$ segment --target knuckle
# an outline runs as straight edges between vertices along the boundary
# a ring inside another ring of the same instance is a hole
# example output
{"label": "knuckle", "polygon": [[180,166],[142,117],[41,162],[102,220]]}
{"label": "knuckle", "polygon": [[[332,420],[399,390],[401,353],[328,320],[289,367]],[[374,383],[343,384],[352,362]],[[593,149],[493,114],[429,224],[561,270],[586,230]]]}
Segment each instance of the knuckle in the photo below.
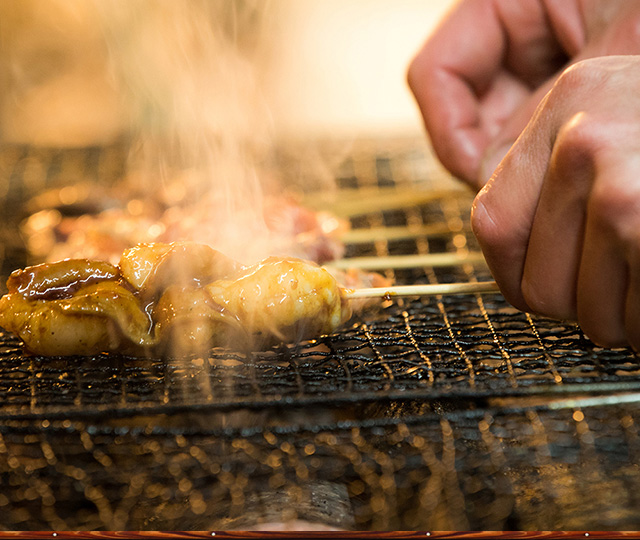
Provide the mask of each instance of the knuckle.
{"label": "knuckle", "polygon": [[637,216],[640,209],[637,197],[630,195],[626,189],[615,189],[608,185],[593,187],[587,209],[588,220],[597,228],[606,232],[612,232],[617,239],[633,241],[633,238],[628,238],[630,233],[633,235],[632,227],[628,227],[629,221],[637,222]]}
{"label": "knuckle", "polygon": [[573,95],[583,87],[584,83],[591,78],[590,69],[591,60],[584,60],[575,63],[568,67],[559,75],[552,88],[550,95],[550,99],[554,100],[560,97],[564,98]]}
{"label": "knuckle", "polygon": [[594,96],[600,95],[609,91],[614,91],[616,75],[620,70],[620,66],[617,66],[617,62],[608,58],[595,57],[579,61],[571,65],[561,72],[555,81],[547,97],[548,103],[552,108],[563,108],[568,105],[586,103],[594,100]]}
{"label": "knuckle", "polygon": [[578,112],[571,116],[559,129],[554,146],[564,156],[571,158],[575,158],[581,161],[587,159],[593,159],[593,154],[599,147],[599,141],[597,138],[598,125],[594,117],[584,112]]}
{"label": "knuckle", "polygon": [[630,70],[637,69],[638,60],[633,56],[619,55],[613,56],[599,56],[581,60],[569,66],[557,77],[547,98],[555,105],[559,103],[587,103],[593,105],[602,105],[602,97],[608,97],[615,93],[620,93],[621,83],[628,79]]}
{"label": "knuckle", "polygon": [[508,242],[507,234],[509,229],[503,226],[500,219],[500,214],[491,211],[491,205],[485,191],[481,191],[476,197],[473,204],[471,214],[471,226],[474,234],[483,248],[488,247],[501,245]]}
{"label": "knuckle", "polygon": [[597,57],[581,60],[570,65],[560,74],[554,86],[554,91],[569,91],[575,95],[576,90],[590,86],[591,83],[600,79],[603,71],[607,71],[608,60]]}
{"label": "knuckle", "polygon": [[590,181],[594,178],[595,170],[596,155],[600,144],[594,137],[599,131],[594,120],[585,113],[581,112],[575,114],[561,126],[556,137],[551,158],[550,168],[555,182],[560,183],[571,189]]}
{"label": "knuckle", "polygon": [[492,254],[502,254],[511,253],[516,249],[521,249],[526,242],[529,234],[528,222],[521,220],[519,216],[515,217],[509,206],[512,201],[504,198],[504,190],[494,186],[490,182],[476,197],[473,203],[471,211],[471,228],[483,251]]}

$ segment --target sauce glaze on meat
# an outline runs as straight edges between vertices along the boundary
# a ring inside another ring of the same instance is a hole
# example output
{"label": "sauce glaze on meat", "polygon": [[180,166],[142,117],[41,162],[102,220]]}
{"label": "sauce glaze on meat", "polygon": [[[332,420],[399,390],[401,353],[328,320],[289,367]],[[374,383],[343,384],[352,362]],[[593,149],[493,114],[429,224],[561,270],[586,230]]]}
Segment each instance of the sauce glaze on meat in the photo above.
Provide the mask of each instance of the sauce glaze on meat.
{"label": "sauce glaze on meat", "polygon": [[88,355],[103,351],[118,350],[135,354],[157,353],[176,354],[198,353],[209,347],[229,344],[235,338],[256,338],[263,343],[309,339],[335,330],[352,314],[342,289],[329,273],[315,264],[294,258],[268,258],[257,265],[246,268],[206,245],[187,242],[169,244],[141,244],[124,252],[117,267],[105,262],[72,259],[30,267],[14,272],[7,282],[8,293],[0,299],[0,326],[20,337],[28,349],[37,354],[51,356]]}

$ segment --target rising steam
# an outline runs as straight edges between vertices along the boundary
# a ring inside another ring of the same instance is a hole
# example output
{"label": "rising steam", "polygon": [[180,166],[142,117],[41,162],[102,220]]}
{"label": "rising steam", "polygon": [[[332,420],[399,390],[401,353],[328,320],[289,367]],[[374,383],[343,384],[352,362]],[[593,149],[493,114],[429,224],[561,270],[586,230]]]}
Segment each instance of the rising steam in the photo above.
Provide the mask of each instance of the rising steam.
{"label": "rising steam", "polygon": [[[210,208],[198,219],[205,219],[201,227],[215,230],[220,241],[215,247],[239,259],[256,258],[267,253],[259,253],[260,236],[265,229],[262,208],[263,195],[261,166],[273,141],[269,112],[261,91],[261,68],[267,64],[268,46],[269,3],[262,0],[116,0],[109,2],[95,1],[106,37],[112,74],[121,89],[129,119],[129,131],[134,139],[131,178],[147,192],[163,198],[171,205],[202,204],[203,198],[210,201]],[[247,253],[248,245],[256,254]]]}

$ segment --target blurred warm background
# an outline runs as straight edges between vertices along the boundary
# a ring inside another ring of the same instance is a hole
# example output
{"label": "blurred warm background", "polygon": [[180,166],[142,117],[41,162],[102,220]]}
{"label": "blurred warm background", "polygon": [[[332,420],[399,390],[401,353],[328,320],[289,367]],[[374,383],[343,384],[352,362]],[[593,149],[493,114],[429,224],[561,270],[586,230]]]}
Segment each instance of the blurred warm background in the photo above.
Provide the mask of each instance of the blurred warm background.
{"label": "blurred warm background", "polygon": [[278,60],[272,74],[281,84],[274,83],[276,115],[287,129],[345,134],[372,135],[388,133],[403,134],[422,129],[411,97],[404,82],[407,64],[438,20],[449,7],[453,0],[279,0],[276,5],[283,13],[274,51]]}
{"label": "blurred warm background", "polygon": [[[215,129],[238,129],[235,123],[279,134],[349,136],[420,132],[420,122],[405,83],[406,64],[452,0],[157,0],[4,0],[0,5],[0,90],[0,135],[4,141],[73,146],[106,142],[161,112],[188,117],[189,107],[198,112],[205,98],[219,102],[207,112],[220,119]],[[164,128],[176,119],[152,120]],[[200,69],[210,75],[194,75]]]}

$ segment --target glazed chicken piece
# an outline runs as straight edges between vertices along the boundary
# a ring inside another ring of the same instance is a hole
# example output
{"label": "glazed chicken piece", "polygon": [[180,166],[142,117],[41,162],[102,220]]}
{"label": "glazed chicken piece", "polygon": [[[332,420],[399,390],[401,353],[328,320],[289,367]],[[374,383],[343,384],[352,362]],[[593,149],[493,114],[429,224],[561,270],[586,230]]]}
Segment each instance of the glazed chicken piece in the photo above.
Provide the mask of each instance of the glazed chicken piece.
{"label": "glazed chicken piece", "polygon": [[119,267],[100,261],[68,260],[34,266],[14,272],[7,282],[9,293],[0,299],[0,326],[20,337],[31,351],[44,355],[88,355],[103,351],[120,350],[133,354],[145,354],[151,351],[182,355],[201,352],[213,346],[309,339],[334,331],[352,315],[342,288],[330,273],[315,264],[298,259],[269,258],[257,265],[245,268],[206,245],[182,242],[171,244],[142,244],[124,252]]}
{"label": "glazed chicken piece", "polygon": [[[46,299],[36,297],[31,291],[42,288],[42,282],[34,283],[34,289],[15,290],[0,298],[0,326],[20,337],[33,353],[50,356],[87,355],[132,345],[145,348],[155,345],[155,339],[150,333],[151,321],[131,291],[116,281],[105,279],[86,285],[82,285],[71,293],[67,292],[57,295],[47,295]],[[51,273],[55,274],[58,270],[53,262]]]}
{"label": "glazed chicken piece", "polygon": [[119,262],[119,266],[122,276],[146,298],[161,294],[168,286],[201,286],[212,281],[226,277],[236,272],[242,268],[237,262],[217,251],[207,245],[190,242],[175,242],[170,244],[158,243],[152,243],[140,244],[130,249],[125,250]]}
{"label": "glazed chicken piece", "polygon": [[25,298],[42,299],[69,295],[82,286],[106,280],[115,280],[118,276],[118,268],[106,262],[98,261],[90,261],[82,259],[68,259],[51,264],[47,263],[36,265],[12,272],[7,281],[7,286],[9,293],[21,293]]}
{"label": "glazed chicken piece", "polygon": [[249,267],[226,279],[214,281],[203,288],[174,286],[167,289],[153,310],[153,317],[156,322],[156,334],[165,351],[179,356],[185,351],[193,352],[213,346],[238,345],[265,346],[280,342],[290,342],[317,337],[334,331],[351,316],[351,311],[342,289],[329,273],[315,264],[297,259],[283,259],[272,257],[255,266]]}
{"label": "glazed chicken piece", "polygon": [[212,347],[228,345],[233,341],[233,336],[247,337],[237,318],[218,304],[214,302],[207,290],[202,287],[191,287],[169,286],[152,310],[155,323],[155,334],[158,340],[158,346],[161,351],[172,356],[184,356],[190,354],[200,354]]}
{"label": "glazed chicken piece", "polygon": [[241,325],[248,333],[269,336],[281,341],[290,341],[306,339],[335,331],[341,324],[350,318],[351,310],[342,290],[333,276],[324,269],[312,263],[292,258],[283,259],[271,257],[256,265],[246,269],[232,280],[223,280],[212,283],[206,287],[214,302],[235,316]]}

